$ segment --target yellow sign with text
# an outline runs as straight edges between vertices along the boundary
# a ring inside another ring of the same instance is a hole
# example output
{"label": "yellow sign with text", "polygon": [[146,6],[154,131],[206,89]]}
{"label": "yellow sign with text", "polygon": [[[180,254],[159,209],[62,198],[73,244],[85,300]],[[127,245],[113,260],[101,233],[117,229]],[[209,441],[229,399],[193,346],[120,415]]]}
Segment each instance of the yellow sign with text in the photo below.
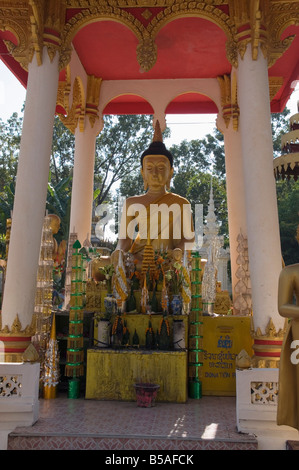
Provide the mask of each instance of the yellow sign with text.
{"label": "yellow sign with text", "polygon": [[235,396],[236,392],[236,369],[235,364],[237,356],[244,348],[251,358],[253,354],[252,346],[253,342],[250,332],[251,317],[227,316],[217,316],[213,317],[203,316],[203,365],[201,369],[202,391],[202,395]]}

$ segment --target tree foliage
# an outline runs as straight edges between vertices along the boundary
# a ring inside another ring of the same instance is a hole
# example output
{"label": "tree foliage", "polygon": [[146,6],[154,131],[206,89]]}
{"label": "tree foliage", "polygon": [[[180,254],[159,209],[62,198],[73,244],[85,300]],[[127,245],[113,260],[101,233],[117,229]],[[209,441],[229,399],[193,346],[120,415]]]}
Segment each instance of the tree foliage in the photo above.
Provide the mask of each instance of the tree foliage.
{"label": "tree foliage", "polygon": [[18,117],[18,113],[13,113],[11,117],[5,123],[0,118],[0,192],[3,192],[4,187],[15,181],[17,171],[18,155],[20,146],[22,125],[22,118]]}
{"label": "tree foliage", "polygon": [[285,180],[277,182],[277,191],[278,211],[280,226],[280,232],[282,255],[286,265],[297,263],[299,262],[299,239],[296,238],[299,234],[298,230],[299,224],[299,181],[290,180],[290,181]]}
{"label": "tree foliage", "polygon": [[271,115],[272,135],[273,145],[273,149],[274,157],[281,156],[281,137],[289,131],[289,122],[290,112],[286,107],[282,113],[274,113]]}
{"label": "tree foliage", "polygon": [[64,125],[58,117],[55,117],[53,131],[52,148],[50,164],[51,181],[54,186],[58,184],[61,180],[65,180],[67,178],[72,174],[74,159],[74,154],[75,140],[74,136]]}
{"label": "tree foliage", "polygon": [[97,204],[100,204],[108,200],[111,196],[111,189],[122,180],[130,177],[131,173],[135,175],[140,166],[140,161],[141,149],[147,148],[153,135],[152,116],[140,115],[133,115],[127,116],[123,115],[118,117],[108,116],[104,116],[104,128],[97,138],[96,147],[95,170],[95,187],[98,191]]}

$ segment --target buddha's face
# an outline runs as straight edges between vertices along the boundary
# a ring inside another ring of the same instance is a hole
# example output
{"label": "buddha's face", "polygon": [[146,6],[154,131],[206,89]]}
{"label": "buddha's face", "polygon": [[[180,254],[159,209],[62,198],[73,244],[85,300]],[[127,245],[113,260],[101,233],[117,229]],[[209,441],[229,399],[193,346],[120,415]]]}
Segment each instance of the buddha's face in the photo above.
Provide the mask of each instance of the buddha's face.
{"label": "buddha's face", "polygon": [[146,188],[157,190],[166,186],[169,188],[171,179],[173,174],[173,170],[167,157],[163,155],[148,155],[144,157],[141,172],[144,182]]}

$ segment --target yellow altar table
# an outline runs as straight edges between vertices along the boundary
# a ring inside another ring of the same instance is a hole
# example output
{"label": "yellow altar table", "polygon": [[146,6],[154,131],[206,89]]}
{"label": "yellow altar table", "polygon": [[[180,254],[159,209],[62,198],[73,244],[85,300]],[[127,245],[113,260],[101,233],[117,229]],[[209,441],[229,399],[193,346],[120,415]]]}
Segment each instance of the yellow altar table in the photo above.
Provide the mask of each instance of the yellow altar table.
{"label": "yellow altar table", "polygon": [[203,316],[203,365],[201,369],[202,391],[202,395],[235,396],[236,392],[236,379],[235,364],[236,358],[242,349],[245,349],[250,357],[254,354],[252,347],[253,341],[250,331],[251,321],[251,317],[223,315],[213,317]]}
{"label": "yellow altar table", "polygon": [[85,399],[132,401],[136,401],[136,395],[134,387],[134,383],[145,382],[155,383],[160,385],[156,400],[158,402],[172,402],[183,403],[187,401],[187,393],[188,363],[187,351],[160,351],[156,350],[152,351],[137,349],[88,349],[87,355],[86,393]]}

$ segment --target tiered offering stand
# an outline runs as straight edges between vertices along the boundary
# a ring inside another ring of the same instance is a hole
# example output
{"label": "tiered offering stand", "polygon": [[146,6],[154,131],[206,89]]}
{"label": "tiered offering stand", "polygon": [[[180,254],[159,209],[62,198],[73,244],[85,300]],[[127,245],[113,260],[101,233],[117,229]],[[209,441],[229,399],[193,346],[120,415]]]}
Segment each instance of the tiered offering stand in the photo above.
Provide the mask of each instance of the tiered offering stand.
{"label": "tiered offering stand", "polygon": [[80,251],[81,245],[78,240],[73,244],[72,265],[71,294],[70,299],[69,328],[69,334],[67,342],[67,363],[65,369],[65,376],[70,377],[68,393],[69,398],[77,398],[80,390],[80,382],[79,378],[84,375],[84,359],[83,336],[83,330],[84,304],[83,299],[85,291],[85,276],[84,257]]}
{"label": "tiered offering stand", "polygon": [[203,365],[202,357],[203,353],[202,344],[203,337],[202,332],[203,325],[202,312],[201,285],[201,259],[198,252],[192,252],[192,259],[191,284],[191,306],[189,318],[189,374],[188,393],[190,398],[201,398],[202,392],[201,369]]}

